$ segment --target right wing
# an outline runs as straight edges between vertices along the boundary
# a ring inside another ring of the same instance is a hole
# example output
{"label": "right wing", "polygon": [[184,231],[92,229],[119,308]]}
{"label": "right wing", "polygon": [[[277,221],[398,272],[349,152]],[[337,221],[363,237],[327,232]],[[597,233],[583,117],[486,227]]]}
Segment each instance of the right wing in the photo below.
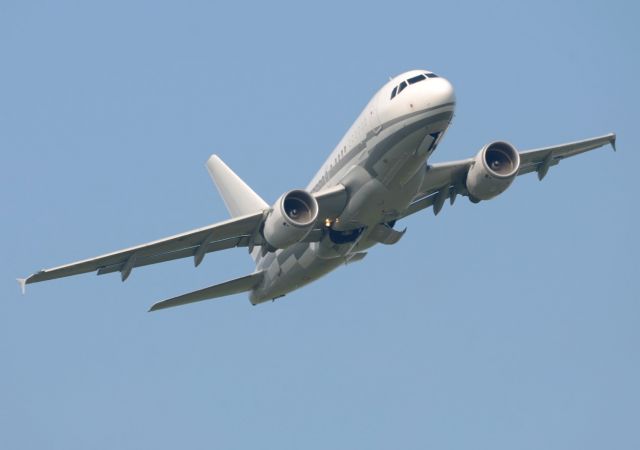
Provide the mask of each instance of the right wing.
{"label": "right wing", "polygon": [[532,150],[520,152],[521,165],[518,175],[521,175],[535,171],[538,173],[538,178],[542,180],[550,167],[557,165],[562,160],[600,147],[609,144],[615,149],[616,134],[612,133],[606,135],[590,139],[580,141]]}
{"label": "right wing", "polygon": [[[463,160],[429,165],[422,185],[419,192],[407,209],[397,219],[405,217],[433,205],[433,213],[438,214],[447,198],[452,205],[457,195],[468,195],[465,184],[467,173],[474,162],[474,157]],[[558,164],[561,160],[610,144],[615,149],[616,134],[612,133],[606,135],[574,142],[531,150],[519,152],[520,160],[520,167],[517,176],[537,171],[538,177],[541,181],[546,175],[549,168]]]}

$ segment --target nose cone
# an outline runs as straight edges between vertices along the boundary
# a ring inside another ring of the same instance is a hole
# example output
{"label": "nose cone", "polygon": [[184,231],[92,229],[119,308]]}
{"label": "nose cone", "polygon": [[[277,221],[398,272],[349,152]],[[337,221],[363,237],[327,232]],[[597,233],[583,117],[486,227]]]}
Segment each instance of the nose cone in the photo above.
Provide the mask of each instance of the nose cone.
{"label": "nose cone", "polygon": [[442,105],[456,102],[454,89],[451,83],[447,79],[440,77],[429,80],[429,83],[424,83],[429,86],[427,95],[432,106]]}
{"label": "nose cone", "polygon": [[447,79],[423,70],[414,70],[400,75],[391,80],[379,92],[376,97],[376,108],[380,124],[384,124],[409,114],[441,107],[454,111],[456,98],[453,86]]}

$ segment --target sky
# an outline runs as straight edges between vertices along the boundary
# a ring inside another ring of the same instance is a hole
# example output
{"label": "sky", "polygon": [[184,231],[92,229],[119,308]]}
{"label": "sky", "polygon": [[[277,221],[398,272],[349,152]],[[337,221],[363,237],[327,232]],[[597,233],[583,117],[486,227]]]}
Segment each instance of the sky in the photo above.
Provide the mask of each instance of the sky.
{"label": "sky", "polygon": [[[640,448],[640,288],[638,187],[639,7],[627,1],[445,2],[303,2],[25,1],[1,0],[0,5],[0,200],[2,206],[0,280],[0,449],[247,449],[251,448],[306,449],[635,449]],[[395,247],[376,246],[363,261],[346,267],[278,301],[253,307],[244,294],[149,314],[146,309],[156,301],[250,273],[253,263],[244,248],[208,255],[196,270],[188,259],[135,270],[125,284],[116,275],[86,275],[32,285],[22,297],[15,279],[45,268],[112,251],[227,219],[227,213],[203,165],[214,151],[270,203],[286,190],[305,186],[373,94],[391,77],[414,67],[431,70],[451,80],[457,92],[456,117],[432,160],[439,162],[470,157],[491,140],[506,140],[523,150],[616,132],[618,152],[603,148],[560,163],[540,183],[534,175],[522,176],[499,198],[475,205],[462,198],[435,218],[429,209],[398,223],[409,231]]]}

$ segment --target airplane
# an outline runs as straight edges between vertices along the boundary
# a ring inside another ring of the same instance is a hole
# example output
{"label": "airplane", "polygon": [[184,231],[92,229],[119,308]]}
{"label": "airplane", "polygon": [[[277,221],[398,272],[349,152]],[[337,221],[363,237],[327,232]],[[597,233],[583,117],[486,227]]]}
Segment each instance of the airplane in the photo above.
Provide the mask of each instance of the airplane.
{"label": "airplane", "polygon": [[429,160],[444,136],[453,118],[456,99],[452,84],[445,78],[427,70],[411,70],[390,79],[372,98],[305,189],[294,189],[284,193],[270,206],[215,154],[207,160],[206,167],[230,214],[231,219],[169,237],[100,256],[40,271],[18,281],[23,292],[27,284],[95,271],[100,275],[119,272],[124,282],[135,268],[191,256],[196,268],[208,253],[236,247],[246,247],[255,262],[255,271],[251,274],[155,303],[150,311],[246,292],[253,305],[279,298],[327,274],[342,265],[362,260],[374,244],[394,245],[403,237],[406,231],[394,228],[399,220],[429,207],[437,216],[447,199],[452,206],[457,196],[465,196],[475,203],[492,199],[506,190],[517,176],[535,172],[541,181],[550,169],[564,159],[610,144],[615,151],[616,134],[612,133],[584,140],[520,152],[507,141],[491,142],[483,146],[474,157],[458,161],[431,164]]}

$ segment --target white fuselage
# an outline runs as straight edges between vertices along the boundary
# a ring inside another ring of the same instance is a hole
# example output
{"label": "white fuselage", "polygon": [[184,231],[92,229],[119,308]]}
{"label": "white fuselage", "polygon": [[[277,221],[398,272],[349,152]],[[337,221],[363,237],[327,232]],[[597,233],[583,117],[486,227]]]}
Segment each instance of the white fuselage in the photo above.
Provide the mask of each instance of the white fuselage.
{"label": "white fuselage", "polygon": [[341,184],[347,189],[348,201],[341,215],[325,227],[325,234],[320,242],[302,243],[261,256],[257,250],[254,254],[258,270],[263,270],[265,274],[263,282],[251,292],[251,300],[254,304],[279,297],[322,276],[343,264],[361,259],[366,249],[377,243],[391,243],[399,239],[399,232],[392,229],[395,219],[401,215],[415,197],[424,179],[426,162],[435,149],[453,117],[455,102],[454,90],[447,80],[424,70],[413,70],[393,78],[375,94],[307,187],[312,193]]}

